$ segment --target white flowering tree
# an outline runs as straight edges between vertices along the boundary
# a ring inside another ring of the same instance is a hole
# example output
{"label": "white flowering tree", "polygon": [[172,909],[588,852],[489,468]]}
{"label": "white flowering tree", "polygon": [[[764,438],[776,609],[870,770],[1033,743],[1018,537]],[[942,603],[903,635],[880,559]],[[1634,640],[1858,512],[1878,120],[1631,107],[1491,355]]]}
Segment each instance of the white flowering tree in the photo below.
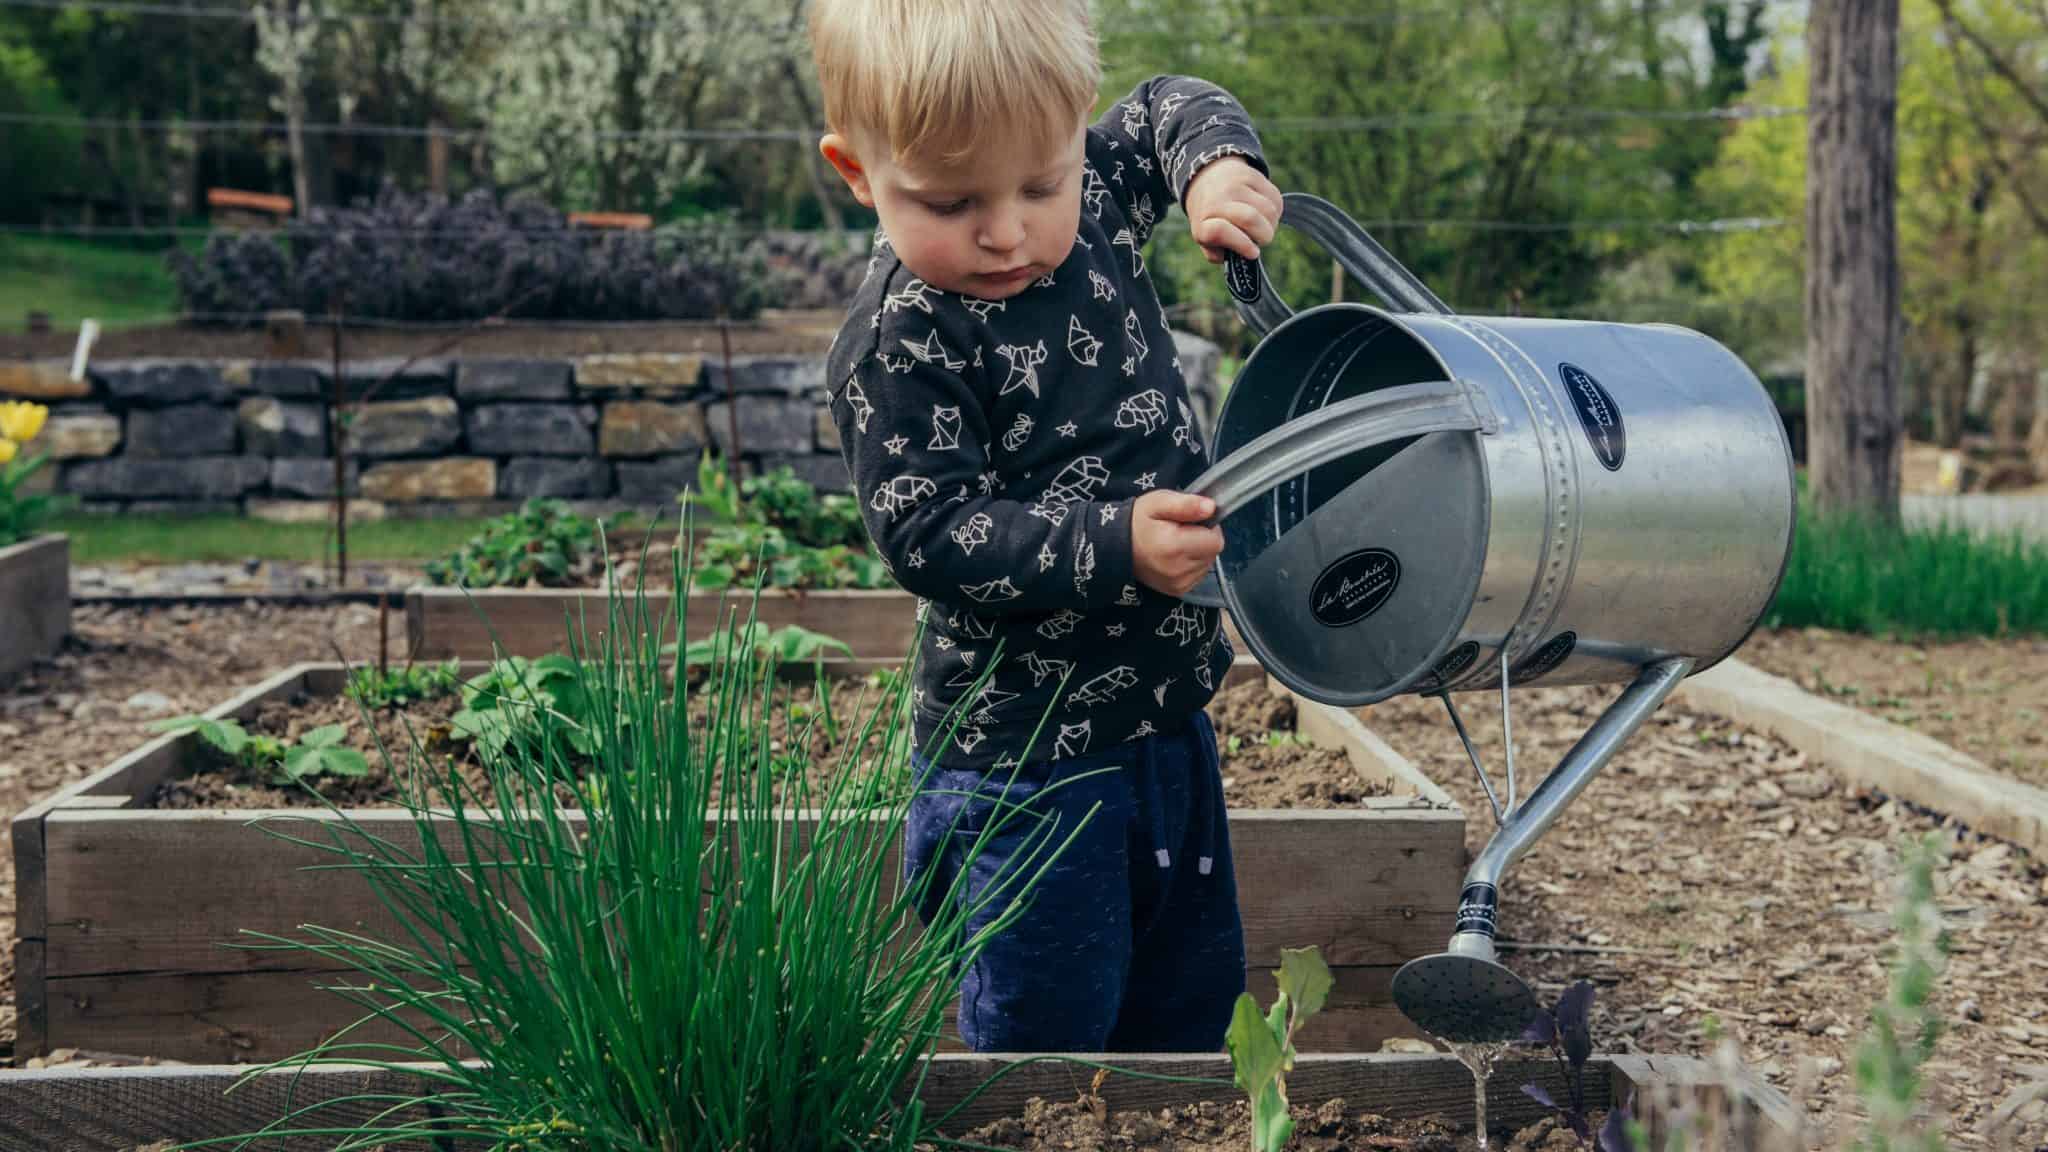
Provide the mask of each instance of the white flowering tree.
{"label": "white flowering tree", "polygon": [[293,173],[295,211],[303,218],[311,209],[310,181],[304,141],[309,77],[318,48],[323,26],[310,5],[299,0],[269,0],[254,7],[258,64],[279,84],[279,91],[272,96],[272,105],[287,118],[288,143]]}
{"label": "white flowering tree", "polygon": [[673,135],[679,130],[719,127],[724,116],[743,105],[743,90],[774,76],[773,53],[786,50],[781,21],[764,18],[763,0],[519,0],[499,10],[522,25],[515,45],[497,53],[489,112],[495,174],[503,184],[535,188],[560,205],[582,204],[609,210],[653,210],[702,171],[709,145]]}

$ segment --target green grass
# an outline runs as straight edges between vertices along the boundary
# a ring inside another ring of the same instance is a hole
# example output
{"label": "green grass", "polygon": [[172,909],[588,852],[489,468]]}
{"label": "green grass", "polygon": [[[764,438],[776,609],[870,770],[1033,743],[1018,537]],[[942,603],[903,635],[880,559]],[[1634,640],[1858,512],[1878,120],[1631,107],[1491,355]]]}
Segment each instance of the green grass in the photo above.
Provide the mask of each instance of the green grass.
{"label": "green grass", "polygon": [[1851,515],[1817,516],[1803,501],[1793,552],[1780,592],[1765,619],[1774,627],[1815,627],[1874,635],[1935,636],[2048,634],[2048,548],[2016,536],[1982,537],[1955,526],[1898,528]]}
{"label": "green grass", "polygon": [[[233,562],[251,558],[319,564],[333,547],[328,524],[276,524],[238,517],[151,518],[72,515],[54,520],[50,530],[69,533],[73,564],[143,563],[150,564]],[[450,553],[485,525],[486,519],[397,520],[349,525],[349,554],[352,562],[423,562]]]}
{"label": "green grass", "polygon": [[129,327],[164,320],[178,312],[173,281],[164,259],[164,250],[92,242],[72,238],[31,236],[0,236],[0,325],[19,332],[30,310],[47,311],[56,329],[74,329],[86,316],[96,318],[103,328]]}

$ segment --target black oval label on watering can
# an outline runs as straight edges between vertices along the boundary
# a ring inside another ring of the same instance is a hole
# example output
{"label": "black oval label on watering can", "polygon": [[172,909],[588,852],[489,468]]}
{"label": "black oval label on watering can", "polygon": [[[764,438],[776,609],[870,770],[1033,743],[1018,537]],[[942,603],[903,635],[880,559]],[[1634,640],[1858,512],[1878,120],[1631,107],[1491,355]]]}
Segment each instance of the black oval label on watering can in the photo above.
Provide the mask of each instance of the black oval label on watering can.
{"label": "black oval label on watering can", "polygon": [[1344,627],[1365,619],[1382,607],[1395,591],[1400,577],[1400,562],[1392,552],[1378,548],[1368,548],[1349,553],[1323,569],[1311,587],[1311,613],[1320,623],[1332,627]]}
{"label": "black oval label on watering can", "polygon": [[1623,418],[1610,393],[1585,371],[1569,363],[1560,363],[1559,372],[1596,456],[1607,471],[1618,471],[1622,465],[1626,454],[1626,432]]}
{"label": "black oval label on watering can", "polygon": [[1416,691],[1432,692],[1445,687],[1459,677],[1475,663],[1481,647],[1476,641],[1468,641],[1447,653],[1424,679],[1417,683]]}
{"label": "black oval label on watering can", "polygon": [[1247,304],[1257,303],[1261,296],[1259,265],[1232,254],[1226,258],[1225,275],[1227,288],[1234,298]]}
{"label": "black oval label on watering can", "polygon": [[1514,684],[1521,684],[1538,679],[1554,670],[1573,654],[1576,644],[1575,632],[1567,631],[1553,638],[1528,656],[1512,670],[1511,679]]}

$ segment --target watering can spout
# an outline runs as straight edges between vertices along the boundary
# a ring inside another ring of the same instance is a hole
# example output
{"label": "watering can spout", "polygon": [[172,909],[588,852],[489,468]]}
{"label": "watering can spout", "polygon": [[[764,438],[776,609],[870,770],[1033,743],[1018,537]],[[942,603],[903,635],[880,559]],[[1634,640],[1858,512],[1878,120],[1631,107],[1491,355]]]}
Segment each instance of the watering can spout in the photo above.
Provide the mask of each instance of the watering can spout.
{"label": "watering can spout", "polygon": [[1457,1044],[1507,1041],[1519,1034],[1537,1002],[1525,983],[1496,960],[1495,941],[1500,880],[1693,669],[1690,657],[1663,659],[1648,665],[1574,745],[1559,764],[1519,806],[1500,815],[1498,828],[1466,871],[1453,933],[1445,952],[1409,961],[1396,974],[1392,989],[1398,1008],[1422,1029]]}

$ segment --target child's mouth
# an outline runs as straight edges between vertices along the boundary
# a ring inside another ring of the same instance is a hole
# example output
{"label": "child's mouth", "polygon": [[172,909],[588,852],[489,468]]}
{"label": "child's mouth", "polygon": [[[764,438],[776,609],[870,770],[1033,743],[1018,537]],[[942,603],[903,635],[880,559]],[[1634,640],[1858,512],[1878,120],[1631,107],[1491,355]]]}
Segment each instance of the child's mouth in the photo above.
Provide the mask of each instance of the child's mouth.
{"label": "child's mouth", "polygon": [[981,278],[986,281],[1004,287],[1015,287],[1036,278],[1035,266],[1026,266],[1006,272],[984,274]]}

